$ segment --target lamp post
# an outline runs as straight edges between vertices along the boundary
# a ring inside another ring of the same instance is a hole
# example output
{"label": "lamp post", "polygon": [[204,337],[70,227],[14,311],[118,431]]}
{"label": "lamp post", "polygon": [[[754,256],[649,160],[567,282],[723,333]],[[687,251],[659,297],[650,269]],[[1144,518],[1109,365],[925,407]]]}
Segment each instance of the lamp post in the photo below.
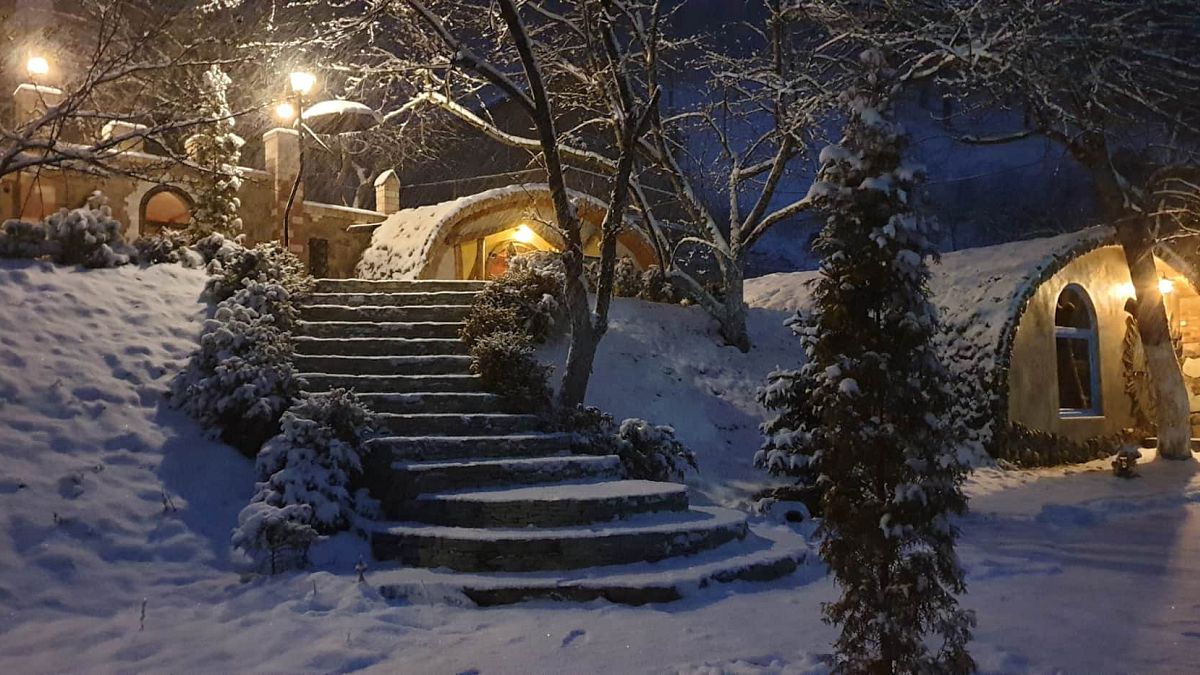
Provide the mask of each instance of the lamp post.
{"label": "lamp post", "polygon": [[284,249],[289,249],[291,213],[304,171],[304,128],[303,121],[304,97],[311,92],[315,84],[316,77],[308,72],[296,71],[289,74],[289,82],[291,90],[295,97],[295,123],[298,133],[298,161],[297,172],[289,196],[284,214],[282,240]]}

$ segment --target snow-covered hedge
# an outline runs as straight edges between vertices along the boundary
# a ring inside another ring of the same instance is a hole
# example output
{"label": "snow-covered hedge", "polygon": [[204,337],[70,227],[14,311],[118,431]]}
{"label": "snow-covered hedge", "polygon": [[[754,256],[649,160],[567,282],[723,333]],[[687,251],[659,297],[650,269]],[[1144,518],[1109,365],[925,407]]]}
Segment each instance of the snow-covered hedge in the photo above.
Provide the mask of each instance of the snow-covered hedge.
{"label": "snow-covered hedge", "polygon": [[0,256],[19,258],[49,258],[60,264],[85,266],[91,268],[108,268],[128,264],[136,255],[135,249],[126,243],[121,233],[122,225],[112,217],[111,209],[102,193],[94,192],[83,207],[71,210],[63,209],[47,217],[43,223],[27,223],[19,221],[6,221],[0,236]]}
{"label": "snow-covered hedge", "polygon": [[500,395],[516,410],[535,411],[546,407],[551,399],[547,380],[549,369],[539,364],[534,357],[533,346],[542,342],[565,325],[565,307],[561,299],[564,279],[561,267],[553,258],[543,255],[517,257],[506,273],[488,284],[475,301],[460,333],[461,339],[468,345],[472,359],[471,369],[490,390]]}
{"label": "snow-covered hedge", "polygon": [[994,434],[990,448],[992,455],[1002,463],[1021,468],[1051,466],[1088,462],[1113,456],[1125,446],[1134,441],[1136,436],[1132,431],[1080,441],[1076,441],[1060,435],[1030,428],[1018,423],[1011,423]]}
{"label": "snow-covered hedge", "polygon": [[277,316],[287,304],[288,294],[280,284],[252,281],[232,296],[219,303],[213,317],[205,322],[199,348],[186,367],[172,382],[170,396],[172,403],[211,430],[213,434],[252,457],[266,440],[277,433],[280,416],[299,392],[299,382],[292,364],[292,343],[289,334],[279,328]]}
{"label": "snow-covered hedge", "polygon": [[205,297],[211,302],[220,302],[234,295],[241,289],[254,282],[277,284],[292,297],[297,297],[311,291],[314,281],[305,273],[304,264],[300,259],[273,242],[260,244],[253,248],[245,248],[238,245],[229,246],[229,240],[216,233],[198,242],[197,246],[212,253],[208,269],[211,275],[205,289]]}
{"label": "snow-covered hedge", "polygon": [[698,469],[695,454],[678,441],[673,427],[653,424],[638,418],[625,419],[618,426],[612,416],[594,407],[580,407],[574,410],[560,414],[558,421],[560,429],[575,434],[574,444],[590,453],[615,454],[619,456],[626,475],[633,479],[660,481],[683,482],[688,473]]}
{"label": "snow-covered hedge", "polygon": [[373,415],[357,401],[353,394],[344,390],[335,390],[328,393],[308,395],[291,406],[281,417],[281,433],[269,440],[258,455],[256,465],[260,482],[250,504],[241,512],[232,540],[234,546],[256,556],[271,552],[272,568],[277,567],[274,553],[278,547],[306,547],[311,535],[331,533],[349,528],[357,511],[371,509],[365,491],[355,491],[354,484],[361,474],[367,441],[374,432]]}

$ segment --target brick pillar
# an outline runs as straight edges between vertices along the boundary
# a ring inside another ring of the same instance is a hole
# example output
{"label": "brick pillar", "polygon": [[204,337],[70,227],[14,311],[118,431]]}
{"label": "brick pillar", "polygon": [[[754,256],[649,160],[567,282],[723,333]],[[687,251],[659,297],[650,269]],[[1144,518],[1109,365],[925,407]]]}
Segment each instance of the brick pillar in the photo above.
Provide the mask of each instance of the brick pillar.
{"label": "brick pillar", "polygon": [[[276,128],[266,132],[263,137],[266,170],[271,177],[273,199],[271,240],[282,241],[283,218],[289,196],[299,170],[300,147],[298,131],[292,129]],[[299,255],[303,253],[304,248],[302,240],[298,235],[303,221],[303,183],[298,189],[290,219],[290,249]]]}
{"label": "brick pillar", "polygon": [[375,211],[386,214],[390,214],[400,210],[401,181],[394,170],[389,169],[380,174],[374,183],[376,200]]}

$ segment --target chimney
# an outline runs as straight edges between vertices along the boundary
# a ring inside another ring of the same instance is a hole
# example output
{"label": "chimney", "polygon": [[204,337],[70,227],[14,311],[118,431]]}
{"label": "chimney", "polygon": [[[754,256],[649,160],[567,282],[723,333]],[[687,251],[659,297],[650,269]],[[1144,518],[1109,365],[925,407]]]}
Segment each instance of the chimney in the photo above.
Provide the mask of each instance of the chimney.
{"label": "chimney", "polygon": [[390,169],[380,174],[374,182],[376,201],[375,211],[387,214],[398,212],[401,208],[400,203],[401,183],[395,171]]}

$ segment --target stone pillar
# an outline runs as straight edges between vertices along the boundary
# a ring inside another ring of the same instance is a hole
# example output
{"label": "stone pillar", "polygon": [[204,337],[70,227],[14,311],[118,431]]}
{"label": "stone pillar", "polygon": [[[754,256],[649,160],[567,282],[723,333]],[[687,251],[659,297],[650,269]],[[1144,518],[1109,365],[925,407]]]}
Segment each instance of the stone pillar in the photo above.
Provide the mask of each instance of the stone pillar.
{"label": "stone pillar", "polygon": [[23,83],[18,86],[13,94],[13,117],[12,124],[13,128],[19,128],[37,119],[49,109],[60,104],[64,96],[63,92],[57,88],[29,83]]}
{"label": "stone pillar", "polygon": [[[280,128],[267,130],[263,137],[266,171],[271,177],[273,201],[272,216],[272,240],[282,240],[283,217],[287,206],[288,198],[300,169],[300,138],[297,130]],[[290,219],[289,248],[295,252],[303,252],[303,243],[297,235],[303,220],[303,183],[298,188]]]}
{"label": "stone pillar", "polygon": [[399,211],[401,208],[400,204],[401,182],[394,170],[389,169],[380,174],[374,182],[376,202],[375,210],[380,213],[389,214]]}

